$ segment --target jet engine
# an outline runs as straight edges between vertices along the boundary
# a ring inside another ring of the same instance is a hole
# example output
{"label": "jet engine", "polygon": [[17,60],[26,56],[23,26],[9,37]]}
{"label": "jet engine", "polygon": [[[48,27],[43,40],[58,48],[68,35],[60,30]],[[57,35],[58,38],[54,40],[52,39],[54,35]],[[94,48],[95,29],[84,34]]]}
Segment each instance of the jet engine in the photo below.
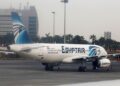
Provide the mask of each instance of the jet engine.
{"label": "jet engine", "polygon": [[109,68],[111,64],[111,61],[108,59],[106,58],[102,58],[104,59],[100,59],[99,62],[99,67],[102,68]]}

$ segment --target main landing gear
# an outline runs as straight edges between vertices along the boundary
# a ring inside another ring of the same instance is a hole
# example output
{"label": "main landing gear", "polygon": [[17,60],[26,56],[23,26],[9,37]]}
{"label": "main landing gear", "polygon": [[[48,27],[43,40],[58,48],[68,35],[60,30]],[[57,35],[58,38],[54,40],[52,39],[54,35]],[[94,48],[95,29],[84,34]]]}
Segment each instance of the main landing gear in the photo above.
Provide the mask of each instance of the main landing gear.
{"label": "main landing gear", "polygon": [[82,66],[81,65],[78,69],[79,72],[85,72],[86,71],[86,67]]}
{"label": "main landing gear", "polygon": [[54,64],[50,63],[41,63],[45,66],[45,70],[48,71],[53,71],[55,66],[58,66],[58,70],[59,68],[59,64],[55,63]]}
{"label": "main landing gear", "polygon": [[87,68],[86,65],[86,60],[82,59],[82,62],[81,60],[80,65],[78,69],[79,72],[85,72]]}
{"label": "main landing gear", "polygon": [[53,65],[46,64],[48,65],[45,66],[45,70],[48,71],[53,71],[53,67],[54,69]]}
{"label": "main landing gear", "polygon": [[53,64],[43,63],[41,63],[45,66],[45,70],[48,71],[53,71],[54,65]]}

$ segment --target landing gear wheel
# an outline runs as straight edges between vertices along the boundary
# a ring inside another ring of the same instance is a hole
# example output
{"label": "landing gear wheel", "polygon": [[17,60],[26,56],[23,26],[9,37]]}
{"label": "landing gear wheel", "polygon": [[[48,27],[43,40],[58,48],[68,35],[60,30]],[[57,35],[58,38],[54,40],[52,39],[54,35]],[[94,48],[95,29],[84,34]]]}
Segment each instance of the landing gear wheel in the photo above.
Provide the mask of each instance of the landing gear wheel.
{"label": "landing gear wheel", "polygon": [[92,69],[95,70],[97,69],[97,66],[95,65],[94,64]]}
{"label": "landing gear wheel", "polygon": [[107,70],[104,71],[109,72],[112,68],[112,66],[111,66],[105,69]]}
{"label": "landing gear wheel", "polygon": [[85,72],[86,71],[86,67],[80,66],[78,69],[79,72]]}
{"label": "landing gear wheel", "polygon": [[46,71],[53,71],[53,66],[51,65],[46,65],[45,68]]}
{"label": "landing gear wheel", "polygon": [[83,72],[85,72],[87,68],[86,67],[86,60],[85,59],[81,59],[80,65],[78,69],[78,71]]}
{"label": "landing gear wheel", "polygon": [[106,72],[110,71],[110,68],[108,68],[107,67]]}
{"label": "landing gear wheel", "polygon": [[95,69],[99,68],[99,62],[97,58],[92,62],[93,70],[97,70]]}

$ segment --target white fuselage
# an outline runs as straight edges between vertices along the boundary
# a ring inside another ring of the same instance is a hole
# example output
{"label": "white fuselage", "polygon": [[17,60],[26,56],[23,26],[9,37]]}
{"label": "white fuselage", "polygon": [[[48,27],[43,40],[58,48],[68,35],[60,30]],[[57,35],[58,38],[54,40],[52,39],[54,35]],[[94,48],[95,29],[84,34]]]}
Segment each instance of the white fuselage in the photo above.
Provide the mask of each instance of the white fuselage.
{"label": "white fuselage", "polygon": [[10,45],[10,49],[15,52],[22,56],[29,57],[36,59],[38,59],[42,62],[46,62],[50,63],[55,62],[64,62],[62,61],[66,58],[72,58],[77,57],[77,56],[82,58],[85,57],[83,58],[89,57],[89,52],[90,52],[89,48],[90,46],[94,46],[99,48],[97,53],[99,53],[97,54],[101,56],[105,55],[106,57],[107,53],[103,47],[97,45],[93,45],[79,44],[55,44],[39,43],[35,43],[33,44],[16,44]]}

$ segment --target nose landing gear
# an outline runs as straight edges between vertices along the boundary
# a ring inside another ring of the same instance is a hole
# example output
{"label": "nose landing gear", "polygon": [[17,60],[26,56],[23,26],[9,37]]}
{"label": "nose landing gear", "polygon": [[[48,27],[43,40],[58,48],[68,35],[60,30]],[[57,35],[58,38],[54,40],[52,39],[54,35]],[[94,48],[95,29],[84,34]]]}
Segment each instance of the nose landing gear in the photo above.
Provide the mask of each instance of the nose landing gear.
{"label": "nose landing gear", "polygon": [[93,70],[97,70],[95,69],[99,68],[99,60],[97,58],[92,62]]}

